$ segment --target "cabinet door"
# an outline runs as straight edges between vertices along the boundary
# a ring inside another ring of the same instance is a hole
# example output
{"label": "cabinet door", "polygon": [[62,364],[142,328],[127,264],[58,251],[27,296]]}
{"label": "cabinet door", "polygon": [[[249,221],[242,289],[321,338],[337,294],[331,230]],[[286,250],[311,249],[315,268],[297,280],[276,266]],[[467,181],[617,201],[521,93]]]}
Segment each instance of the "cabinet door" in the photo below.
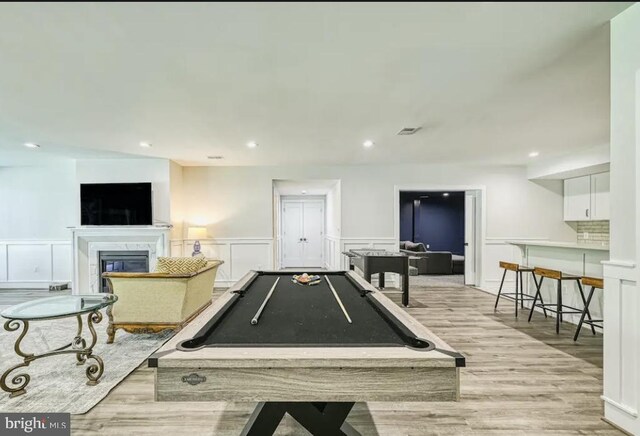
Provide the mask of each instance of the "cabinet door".
{"label": "cabinet door", "polygon": [[590,220],[591,212],[591,176],[584,176],[565,180],[564,183],[564,221],[579,221]]}
{"label": "cabinet door", "polygon": [[591,206],[592,208],[591,219],[596,220],[610,220],[609,207],[610,185],[610,172],[591,175]]}

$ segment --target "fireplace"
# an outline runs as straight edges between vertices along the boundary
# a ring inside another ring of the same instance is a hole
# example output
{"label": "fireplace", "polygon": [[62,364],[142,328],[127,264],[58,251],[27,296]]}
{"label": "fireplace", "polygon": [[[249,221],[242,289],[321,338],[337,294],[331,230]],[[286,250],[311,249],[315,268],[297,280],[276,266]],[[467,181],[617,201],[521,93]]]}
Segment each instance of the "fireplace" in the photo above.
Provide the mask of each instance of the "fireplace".
{"label": "fireplace", "polygon": [[102,278],[102,273],[107,272],[149,272],[149,251],[99,251],[98,255],[99,263],[98,261],[99,268],[98,275],[100,286],[100,292],[108,292],[107,280]]}

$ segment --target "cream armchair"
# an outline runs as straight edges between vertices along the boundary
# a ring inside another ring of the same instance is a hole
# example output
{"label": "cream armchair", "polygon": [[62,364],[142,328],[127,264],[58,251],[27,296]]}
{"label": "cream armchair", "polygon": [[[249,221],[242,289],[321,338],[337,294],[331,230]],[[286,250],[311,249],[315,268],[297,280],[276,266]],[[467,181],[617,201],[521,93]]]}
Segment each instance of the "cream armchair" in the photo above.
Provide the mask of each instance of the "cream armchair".
{"label": "cream armchair", "polygon": [[206,266],[195,272],[183,274],[149,273],[104,273],[103,275],[107,280],[110,292],[118,296],[118,302],[108,310],[109,324],[107,331],[108,336],[107,343],[113,343],[116,330],[121,328],[130,333],[154,333],[169,329],[179,330],[211,303],[213,288],[218,267],[224,262],[217,260],[207,262]]}

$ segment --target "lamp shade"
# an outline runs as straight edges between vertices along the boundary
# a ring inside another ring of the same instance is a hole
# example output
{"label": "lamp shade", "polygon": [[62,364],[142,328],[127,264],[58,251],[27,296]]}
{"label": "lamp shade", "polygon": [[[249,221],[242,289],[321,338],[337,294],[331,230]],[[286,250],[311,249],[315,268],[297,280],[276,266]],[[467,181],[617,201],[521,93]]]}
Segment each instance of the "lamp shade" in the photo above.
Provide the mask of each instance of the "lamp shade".
{"label": "lamp shade", "polygon": [[188,231],[187,239],[194,240],[207,239],[208,236],[206,227],[190,227],[189,226]]}

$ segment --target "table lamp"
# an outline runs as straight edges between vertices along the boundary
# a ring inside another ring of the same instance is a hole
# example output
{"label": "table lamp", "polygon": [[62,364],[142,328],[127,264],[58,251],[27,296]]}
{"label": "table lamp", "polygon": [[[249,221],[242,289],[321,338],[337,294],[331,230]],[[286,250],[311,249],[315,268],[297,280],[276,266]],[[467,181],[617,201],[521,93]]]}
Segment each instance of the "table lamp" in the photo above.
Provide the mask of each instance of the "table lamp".
{"label": "table lamp", "polygon": [[199,239],[207,239],[207,231],[206,227],[189,227],[188,232],[187,239],[191,240],[195,240],[193,247],[192,257],[203,256],[203,253],[200,251],[201,247]]}

